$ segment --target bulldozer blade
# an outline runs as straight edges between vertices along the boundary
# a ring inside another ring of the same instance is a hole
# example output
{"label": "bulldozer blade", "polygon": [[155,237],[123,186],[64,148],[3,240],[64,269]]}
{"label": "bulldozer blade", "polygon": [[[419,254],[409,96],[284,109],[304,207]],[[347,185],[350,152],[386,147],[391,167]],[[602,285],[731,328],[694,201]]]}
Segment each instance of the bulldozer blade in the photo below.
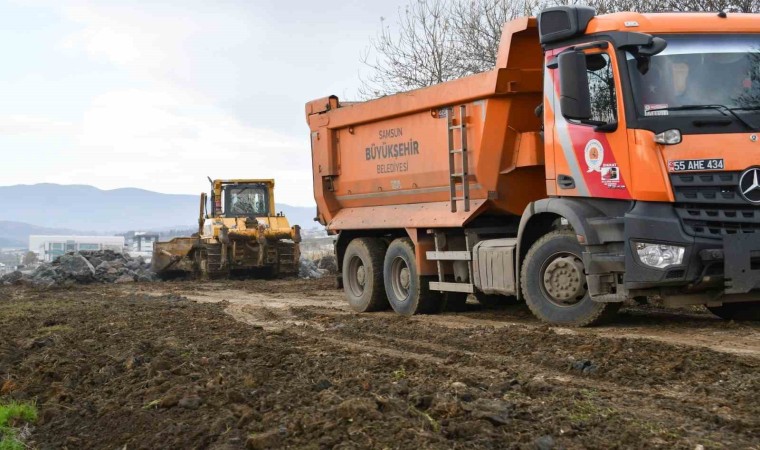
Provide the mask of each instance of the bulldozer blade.
{"label": "bulldozer blade", "polygon": [[192,257],[192,253],[199,243],[198,238],[176,238],[166,242],[158,242],[154,244],[151,266],[152,270],[159,275],[164,275],[171,272],[193,272],[195,269],[195,264]]}

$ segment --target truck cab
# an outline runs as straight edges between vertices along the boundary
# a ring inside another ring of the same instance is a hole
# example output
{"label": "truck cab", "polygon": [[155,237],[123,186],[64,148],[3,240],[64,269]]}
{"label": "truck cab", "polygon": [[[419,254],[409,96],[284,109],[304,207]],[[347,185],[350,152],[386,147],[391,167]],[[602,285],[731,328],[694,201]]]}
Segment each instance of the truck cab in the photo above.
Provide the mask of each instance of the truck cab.
{"label": "truck cab", "polygon": [[[594,298],[659,296],[674,304],[710,304],[717,313],[735,318],[752,306],[733,303],[757,299],[760,280],[760,184],[755,183],[760,157],[760,39],[756,16],[737,14],[645,14],[621,13],[596,17],[591,7],[553,7],[538,15],[539,37],[545,52],[544,127],[549,137],[546,150],[553,152],[553,167],[547,166],[548,194],[571,202],[577,198],[609,217],[579,217],[597,238],[586,242],[585,271]],[[622,250],[614,250],[613,241],[623,243]]]}

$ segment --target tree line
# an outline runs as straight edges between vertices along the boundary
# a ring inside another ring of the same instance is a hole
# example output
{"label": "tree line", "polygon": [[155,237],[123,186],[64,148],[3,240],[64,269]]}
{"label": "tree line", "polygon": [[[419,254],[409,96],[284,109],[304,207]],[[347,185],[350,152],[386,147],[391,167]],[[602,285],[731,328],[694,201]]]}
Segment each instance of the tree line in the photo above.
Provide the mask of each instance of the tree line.
{"label": "tree line", "polygon": [[546,7],[564,4],[585,4],[595,8],[598,14],[623,11],[650,12],[760,12],[760,0],[592,0],[586,1],[556,0],[411,0],[408,4],[399,10],[393,24],[386,18],[381,18],[380,29],[362,56],[362,61],[368,72],[361,80],[360,97],[368,99],[424,87],[492,69],[495,64],[503,23],[521,16],[534,15]]}

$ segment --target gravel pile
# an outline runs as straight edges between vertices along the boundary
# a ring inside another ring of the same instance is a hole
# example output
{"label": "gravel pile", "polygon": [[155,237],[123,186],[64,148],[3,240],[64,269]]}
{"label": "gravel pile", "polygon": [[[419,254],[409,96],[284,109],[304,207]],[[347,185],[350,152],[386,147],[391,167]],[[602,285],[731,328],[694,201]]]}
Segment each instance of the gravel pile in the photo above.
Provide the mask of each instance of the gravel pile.
{"label": "gravel pile", "polygon": [[77,253],[68,253],[59,257],[51,263],[43,263],[31,273],[27,274],[19,271],[15,271],[0,278],[0,284],[6,285],[17,284],[28,284],[41,287],[49,287],[76,284],[99,283],[123,283],[157,281],[157,277],[150,269],[150,265],[141,257],[133,258],[128,255],[114,252],[109,250],[101,251],[85,251]]}

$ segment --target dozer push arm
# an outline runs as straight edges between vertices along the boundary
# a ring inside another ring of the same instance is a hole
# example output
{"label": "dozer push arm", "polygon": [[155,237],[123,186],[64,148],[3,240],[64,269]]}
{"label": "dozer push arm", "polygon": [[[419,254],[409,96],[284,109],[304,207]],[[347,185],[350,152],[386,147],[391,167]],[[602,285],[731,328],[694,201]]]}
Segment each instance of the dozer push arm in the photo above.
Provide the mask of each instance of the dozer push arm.
{"label": "dozer push arm", "polygon": [[203,228],[205,216],[205,207],[207,198],[207,194],[205,192],[200,194],[200,200],[199,214],[198,223],[198,227],[199,225],[198,232],[199,236],[203,234]]}

